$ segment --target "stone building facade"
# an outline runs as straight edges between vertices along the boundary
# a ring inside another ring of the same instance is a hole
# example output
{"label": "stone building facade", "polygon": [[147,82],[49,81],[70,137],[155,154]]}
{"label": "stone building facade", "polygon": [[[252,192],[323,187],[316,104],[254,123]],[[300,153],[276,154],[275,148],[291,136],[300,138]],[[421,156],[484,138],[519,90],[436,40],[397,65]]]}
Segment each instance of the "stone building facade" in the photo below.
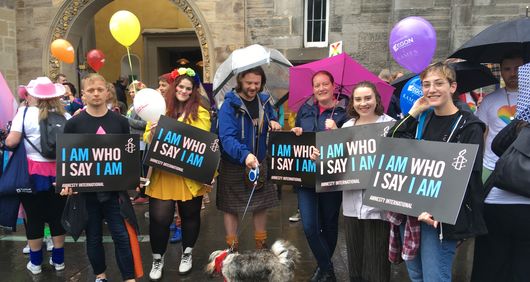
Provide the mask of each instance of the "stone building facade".
{"label": "stone building facade", "polygon": [[[398,69],[388,51],[387,41],[393,25],[406,16],[421,16],[430,21],[436,29],[437,35],[436,59],[444,58],[471,37],[493,23],[524,15],[527,1],[519,0],[389,0],[373,1],[351,0],[329,0],[329,42],[343,40],[345,51],[375,73],[382,68]],[[145,0],[147,10],[151,1],[170,1],[186,14],[196,32],[205,64],[204,77],[206,81],[211,81],[216,68],[233,50],[249,44],[257,43],[278,49],[291,61],[298,63],[319,59],[327,56],[328,48],[304,48],[304,0]],[[79,27],[85,24],[100,9],[112,1],[108,0],[2,0],[0,4],[0,69],[12,87],[40,75],[51,75],[57,72],[75,72],[75,67],[60,64],[50,55],[49,45],[54,38],[75,38],[82,31]]]}

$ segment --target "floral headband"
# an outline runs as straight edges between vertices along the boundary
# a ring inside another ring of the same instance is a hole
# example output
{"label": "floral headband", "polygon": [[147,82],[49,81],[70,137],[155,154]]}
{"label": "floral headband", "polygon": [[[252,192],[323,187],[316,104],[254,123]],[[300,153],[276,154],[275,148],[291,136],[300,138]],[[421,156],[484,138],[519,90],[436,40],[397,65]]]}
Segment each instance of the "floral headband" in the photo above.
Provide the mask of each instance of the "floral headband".
{"label": "floral headband", "polygon": [[193,69],[189,68],[177,68],[179,69],[174,69],[174,70],[170,72],[170,76],[173,81],[179,76],[182,75],[186,75],[193,78],[196,84],[199,85],[200,85],[200,79],[199,77]]}

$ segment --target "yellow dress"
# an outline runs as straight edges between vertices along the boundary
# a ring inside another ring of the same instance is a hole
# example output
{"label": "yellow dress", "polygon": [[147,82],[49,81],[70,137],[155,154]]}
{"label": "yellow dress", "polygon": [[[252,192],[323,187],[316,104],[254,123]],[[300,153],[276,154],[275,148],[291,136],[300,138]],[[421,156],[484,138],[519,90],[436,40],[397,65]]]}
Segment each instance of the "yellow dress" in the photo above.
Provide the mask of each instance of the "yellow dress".
{"label": "yellow dress", "polygon": [[[157,168],[153,168],[153,172],[150,179],[151,183],[146,190],[146,194],[154,198],[162,200],[176,200],[185,201],[190,200],[194,197],[201,196],[211,191],[211,189],[201,183]],[[196,120],[188,121],[184,122],[202,130],[209,131],[211,125],[209,112],[199,105],[198,112],[198,116]],[[144,139],[149,136],[150,132],[147,129],[144,135]],[[177,120],[183,121],[182,117]]]}

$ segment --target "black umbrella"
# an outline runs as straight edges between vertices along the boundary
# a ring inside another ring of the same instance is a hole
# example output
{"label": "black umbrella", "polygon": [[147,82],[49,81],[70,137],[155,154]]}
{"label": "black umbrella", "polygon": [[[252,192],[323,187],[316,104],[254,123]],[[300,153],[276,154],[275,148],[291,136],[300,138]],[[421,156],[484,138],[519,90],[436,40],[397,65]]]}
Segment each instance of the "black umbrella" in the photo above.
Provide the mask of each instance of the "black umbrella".
{"label": "black umbrella", "polygon": [[525,62],[529,61],[530,55],[530,18],[526,17],[520,18],[495,24],[487,28],[461,46],[456,52],[449,56],[451,58],[459,58],[474,62],[485,63],[500,63],[502,59],[506,54],[511,53],[521,54]]}
{"label": "black umbrella", "polygon": [[394,87],[395,87],[393,94],[393,95],[400,96],[402,88],[403,88],[408,81],[412,78],[418,74],[412,73],[408,73],[396,79],[389,84]]}
{"label": "black umbrella", "polygon": [[[491,72],[490,69],[481,64],[469,62],[459,62],[450,64],[454,69],[456,73],[457,87],[456,93],[463,93],[471,91],[478,88],[498,83],[500,83]],[[408,81],[417,74],[409,73],[392,82],[391,85],[395,87],[394,95],[400,95],[402,89]]]}

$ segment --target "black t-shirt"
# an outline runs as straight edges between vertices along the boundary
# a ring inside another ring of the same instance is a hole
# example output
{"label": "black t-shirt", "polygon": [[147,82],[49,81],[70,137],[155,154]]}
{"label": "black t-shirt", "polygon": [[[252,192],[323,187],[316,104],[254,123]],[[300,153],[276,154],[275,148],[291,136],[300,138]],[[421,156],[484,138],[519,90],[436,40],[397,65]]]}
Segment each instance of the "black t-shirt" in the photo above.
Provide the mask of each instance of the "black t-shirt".
{"label": "black t-shirt", "polygon": [[259,119],[259,100],[258,102],[259,97],[256,96],[252,101],[248,101],[244,99],[241,99],[244,103],[250,115],[253,120]]}
{"label": "black t-shirt", "polygon": [[447,142],[447,140],[455,126],[455,124],[461,112],[454,113],[456,114],[445,116],[438,116],[433,113],[432,117],[428,123],[424,132],[423,137],[424,140],[434,141],[438,141]]}
{"label": "black t-shirt", "polygon": [[108,111],[105,115],[100,117],[96,117],[92,116],[85,111],[81,111],[80,113],[69,120],[66,124],[64,129],[64,133],[85,133],[94,134],[98,132],[110,134],[129,134],[130,130],[128,120],[124,117],[112,111]]}

